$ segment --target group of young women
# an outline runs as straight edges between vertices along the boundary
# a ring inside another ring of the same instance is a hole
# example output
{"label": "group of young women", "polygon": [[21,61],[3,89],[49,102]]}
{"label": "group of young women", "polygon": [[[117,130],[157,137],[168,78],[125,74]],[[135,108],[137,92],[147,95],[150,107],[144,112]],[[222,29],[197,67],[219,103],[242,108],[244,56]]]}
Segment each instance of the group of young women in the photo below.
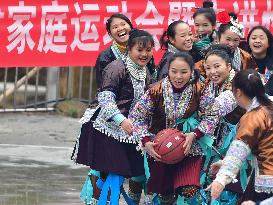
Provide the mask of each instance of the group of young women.
{"label": "group of young women", "polygon": [[[253,27],[247,36],[248,52],[239,47],[243,34],[243,27],[239,24],[235,14],[222,12],[216,16],[212,8],[211,2],[206,2],[204,8],[197,9],[193,14],[195,35],[188,24],[180,20],[172,22],[161,37],[161,48],[166,50],[159,64],[155,66],[153,59],[154,40],[148,32],[134,28],[129,19],[122,14],[113,14],[106,23],[106,30],[113,39],[113,44],[99,55],[95,66],[98,91],[97,96],[97,106],[88,108],[81,120],[81,130],[72,157],[76,162],[90,167],[91,169],[81,195],[86,204],[96,205],[118,204],[120,192],[123,194],[128,204],[139,204],[143,190],[146,196],[144,204],[208,204],[212,202],[220,204],[235,204],[246,200],[261,201],[273,195],[273,103],[269,100],[268,95],[273,95],[273,40],[271,32],[263,26]],[[185,159],[172,165],[161,162],[161,157],[154,149],[157,144],[153,141],[156,134],[163,129],[178,127],[185,137]],[[129,178],[129,190],[125,192],[122,184],[125,178]],[[216,22],[221,24],[216,31]]]}

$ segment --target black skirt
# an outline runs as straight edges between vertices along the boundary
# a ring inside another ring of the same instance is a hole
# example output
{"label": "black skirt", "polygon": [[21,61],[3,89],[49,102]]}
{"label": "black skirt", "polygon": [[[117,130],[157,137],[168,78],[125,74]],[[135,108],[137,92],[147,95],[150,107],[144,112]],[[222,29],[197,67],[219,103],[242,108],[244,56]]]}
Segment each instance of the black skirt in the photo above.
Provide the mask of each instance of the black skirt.
{"label": "black skirt", "polygon": [[136,150],[136,144],[132,144],[120,142],[111,137],[104,134],[93,128],[92,120],[82,125],[80,138],[79,139],[79,146],[76,161],[77,163],[85,165],[90,166],[90,168],[105,173],[111,173],[121,175],[126,177],[139,176],[144,174],[144,164],[143,157],[140,152]]}

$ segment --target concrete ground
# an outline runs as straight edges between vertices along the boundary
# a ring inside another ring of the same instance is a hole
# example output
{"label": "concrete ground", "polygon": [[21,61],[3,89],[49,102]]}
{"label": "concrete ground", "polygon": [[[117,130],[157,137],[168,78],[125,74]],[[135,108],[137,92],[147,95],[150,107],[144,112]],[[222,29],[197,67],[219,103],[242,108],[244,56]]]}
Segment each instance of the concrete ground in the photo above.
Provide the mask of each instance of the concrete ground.
{"label": "concrete ground", "polygon": [[[54,114],[55,113],[0,113],[0,180],[1,184],[0,189],[0,205],[79,205],[83,204],[80,200],[79,196],[82,185],[89,170],[86,166],[76,165],[70,159],[75,140],[78,133],[80,124],[78,122],[79,119],[75,119]],[[124,201],[122,198],[119,204],[124,205]]]}

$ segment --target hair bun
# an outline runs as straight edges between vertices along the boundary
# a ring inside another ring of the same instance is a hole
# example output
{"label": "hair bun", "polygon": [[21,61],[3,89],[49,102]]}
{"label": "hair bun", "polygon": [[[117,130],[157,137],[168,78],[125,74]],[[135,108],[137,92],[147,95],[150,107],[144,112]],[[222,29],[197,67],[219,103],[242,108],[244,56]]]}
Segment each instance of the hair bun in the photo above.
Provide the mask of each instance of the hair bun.
{"label": "hair bun", "polygon": [[203,2],[203,8],[213,8],[213,4],[214,5],[212,1],[208,0],[207,0]]}

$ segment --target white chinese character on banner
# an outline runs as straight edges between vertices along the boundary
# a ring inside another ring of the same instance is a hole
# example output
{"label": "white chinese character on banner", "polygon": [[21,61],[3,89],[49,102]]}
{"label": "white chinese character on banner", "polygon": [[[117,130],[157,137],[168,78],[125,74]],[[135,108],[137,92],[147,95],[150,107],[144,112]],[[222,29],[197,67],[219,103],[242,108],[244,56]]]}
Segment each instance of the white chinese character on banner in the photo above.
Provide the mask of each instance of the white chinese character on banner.
{"label": "white chinese character on banner", "polygon": [[[127,2],[125,1],[121,1],[121,10],[120,12],[119,6],[116,5],[106,6],[106,11],[107,13],[111,13],[111,15],[116,13],[120,13],[126,15],[131,22],[132,14],[131,12],[128,12],[127,6]],[[105,45],[111,42],[112,40],[108,33],[106,31],[106,33],[103,37],[103,41],[104,45]],[[109,14],[109,16],[105,16],[104,19],[104,24],[105,24],[107,20],[110,16]]]}
{"label": "white chinese character on banner", "polygon": [[[67,45],[63,43],[67,42],[66,41],[66,37],[62,33],[67,30],[67,25],[63,23],[63,20],[67,18],[67,17],[66,13],[70,10],[69,9],[67,5],[58,5],[58,1],[53,1],[51,6],[42,6],[41,32],[41,34],[39,42],[38,49],[40,52],[45,51],[46,53],[50,50],[57,53],[65,53],[66,51]],[[57,14],[57,13],[61,13],[62,14]]]}
{"label": "white chinese character on banner", "polygon": [[192,18],[193,12],[194,14],[193,9],[196,7],[195,2],[169,2],[170,8],[170,12],[168,20],[168,24],[172,23],[174,21],[181,19],[185,22],[192,26],[194,23]]}
{"label": "white chinese character on banner", "polygon": [[[164,18],[165,17],[160,14],[159,13],[152,1],[148,1],[144,13],[137,18],[135,20],[136,24],[139,25],[163,25]],[[146,18],[151,14],[152,14],[154,18]]]}
{"label": "white chinese character on banner", "polygon": [[249,29],[259,24],[258,23],[254,18],[256,14],[257,15],[258,14],[258,10],[256,9],[255,0],[251,0],[249,5],[249,1],[248,0],[244,0],[244,9],[241,9],[238,14],[238,7],[239,9],[238,2],[233,2],[234,12],[243,17],[241,24],[242,23],[244,25],[245,29]]}
{"label": "white chinese character on banner", "polygon": [[[4,18],[4,12],[2,12],[1,8],[0,10],[0,18]],[[20,3],[20,2],[19,1],[19,3]]]}
{"label": "white chinese character on banner", "polygon": [[[99,22],[100,20],[100,16],[98,15],[81,15],[81,16],[76,18],[72,18],[71,20],[71,24],[74,24],[75,28],[75,32],[73,41],[71,45],[72,52],[73,51],[74,51],[77,46],[80,50],[87,51],[95,51],[99,50],[100,43],[95,41],[98,41],[99,36],[97,28],[94,22]],[[83,4],[83,9],[80,8],[78,2],[74,4],[74,5],[77,15],[79,15],[83,12],[81,11],[99,11],[99,5],[97,4]],[[84,29],[82,33],[81,32],[81,23],[84,23]],[[94,40],[91,43],[90,40]]]}
{"label": "white chinese character on banner", "polygon": [[168,25],[175,21],[180,19],[181,18],[182,8],[181,2],[169,2],[170,13],[169,14],[168,21]]}
{"label": "white chinese character on banner", "polygon": [[35,45],[35,44],[31,37],[29,32],[33,26],[33,24],[29,21],[31,17],[32,18],[36,17],[36,7],[34,6],[25,6],[23,1],[19,1],[19,6],[10,6],[8,7],[9,15],[8,17],[13,19],[15,22],[11,25],[7,27],[7,29],[10,34],[8,37],[9,45],[6,46],[6,47],[9,53],[10,52],[15,48],[17,47],[17,51],[19,55],[20,54],[24,52],[25,46],[27,42],[27,44],[32,51]]}
{"label": "white chinese character on banner", "polygon": [[273,23],[272,25],[273,20],[273,16],[272,5],[271,0],[267,0],[267,10],[263,12],[262,17],[262,25],[263,25],[268,28],[270,29],[270,27],[273,27]]}
{"label": "white chinese character on banner", "polygon": [[162,35],[164,31],[164,30],[163,28],[159,28],[151,29],[148,28],[144,30],[148,31],[151,35],[152,35],[155,43],[155,46],[154,48],[157,52],[160,48],[160,44],[159,39]]}

